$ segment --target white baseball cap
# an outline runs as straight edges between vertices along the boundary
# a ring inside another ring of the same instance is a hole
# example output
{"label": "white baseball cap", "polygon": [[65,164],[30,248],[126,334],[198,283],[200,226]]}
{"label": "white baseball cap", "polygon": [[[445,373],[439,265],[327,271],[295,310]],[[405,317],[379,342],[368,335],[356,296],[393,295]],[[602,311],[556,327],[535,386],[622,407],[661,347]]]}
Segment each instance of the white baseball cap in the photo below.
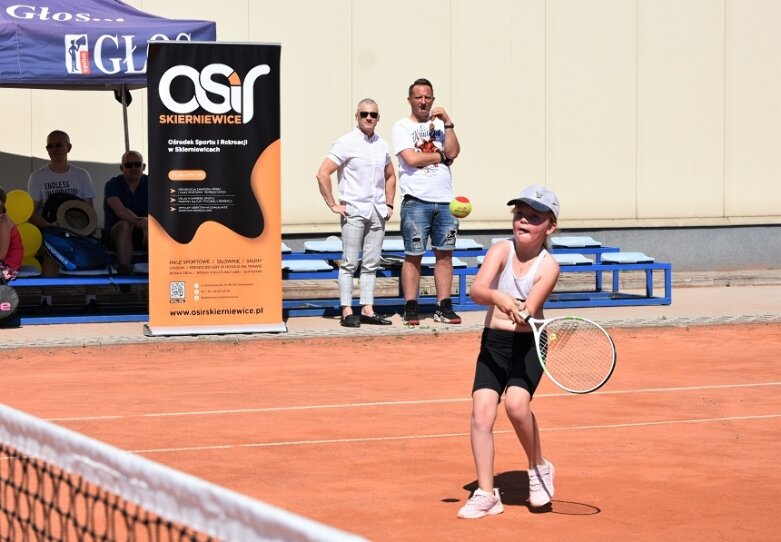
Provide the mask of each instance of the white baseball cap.
{"label": "white baseball cap", "polygon": [[549,189],[539,184],[532,184],[522,190],[519,196],[508,201],[507,205],[515,205],[522,202],[528,204],[536,210],[542,212],[552,212],[557,219],[559,215],[559,202],[555,193]]}

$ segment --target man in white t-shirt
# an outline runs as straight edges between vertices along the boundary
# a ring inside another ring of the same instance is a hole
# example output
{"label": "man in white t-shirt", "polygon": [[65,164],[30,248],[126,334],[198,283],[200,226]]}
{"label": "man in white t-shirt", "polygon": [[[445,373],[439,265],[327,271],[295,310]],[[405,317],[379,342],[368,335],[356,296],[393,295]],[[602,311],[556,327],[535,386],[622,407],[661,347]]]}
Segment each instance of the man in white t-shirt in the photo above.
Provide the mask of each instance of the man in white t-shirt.
{"label": "man in white t-shirt", "polygon": [[[44,217],[44,209],[46,202],[51,195],[58,193],[72,194],[94,206],[93,200],[97,195],[89,173],[85,170],[68,163],[68,154],[72,148],[69,136],[65,131],[56,130],[47,135],[46,149],[50,158],[49,163],[31,174],[28,183],[28,191],[34,202],[35,210],[29,221],[41,229],[50,226],[58,226],[56,217]],[[45,254],[41,263],[43,277],[52,277],[60,274],[57,262]],[[89,313],[99,312],[100,308],[96,300],[95,287],[87,287],[85,303]],[[51,288],[44,288],[39,313],[49,313],[52,302]]]}
{"label": "man in white t-shirt", "polygon": [[459,221],[450,213],[449,204],[454,196],[450,167],[460,152],[460,145],[450,117],[443,107],[433,107],[434,98],[432,83],[426,79],[418,79],[409,87],[407,99],[411,109],[411,114],[395,123],[392,132],[393,151],[399,157],[399,182],[402,196],[401,229],[404,241],[405,255],[401,276],[405,305],[403,320],[406,325],[419,325],[418,302],[421,262],[430,237],[436,260],[434,274],[437,302],[434,319],[440,322],[458,324],[462,319],[453,311],[450,297],[452,278],[452,252],[455,246]]}
{"label": "man in white t-shirt", "polygon": [[[343,256],[339,271],[340,303],[342,307],[341,325],[345,327],[358,327],[362,324],[379,325],[390,325],[391,321],[375,313],[373,307],[376,272],[379,267],[386,223],[392,214],[396,187],[396,177],[387,143],[374,132],[380,119],[378,104],[373,100],[368,98],[359,101],[355,115],[357,127],[337,140],[322,163],[316,175],[320,192],[329,208],[335,213],[340,215],[342,236]],[[362,307],[360,315],[354,315],[351,307],[353,278],[360,262],[361,267],[360,280],[360,303]],[[337,171],[339,194],[339,202],[333,197],[331,176]]]}

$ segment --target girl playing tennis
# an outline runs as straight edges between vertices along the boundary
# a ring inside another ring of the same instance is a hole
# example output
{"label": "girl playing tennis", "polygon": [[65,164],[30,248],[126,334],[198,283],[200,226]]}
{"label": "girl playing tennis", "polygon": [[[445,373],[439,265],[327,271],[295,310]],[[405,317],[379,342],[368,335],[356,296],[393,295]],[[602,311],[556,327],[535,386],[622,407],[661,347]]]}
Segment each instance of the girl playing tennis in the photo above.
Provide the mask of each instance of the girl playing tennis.
{"label": "girl playing tennis", "polygon": [[477,363],[472,395],[473,405],[471,420],[471,445],[477,472],[478,488],[458,513],[459,518],[471,519],[502,513],[503,507],[498,489],[494,487],[494,450],[493,429],[501,396],[505,394],[505,409],[528,459],[529,499],[531,507],[542,507],[550,502],[554,492],[554,466],[542,456],[537,423],[529,405],[543,373],[538,357],[532,330],[519,314],[520,309],[539,319],[543,318],[543,304],[554,288],[559,277],[559,265],[545,249],[547,238],[556,230],[559,207],[557,196],[545,187],[535,184],[524,189],[519,196],[507,202],[513,206],[512,239],[495,243],[489,250],[470,290],[470,296],[477,303],[489,306],[486,316]]}

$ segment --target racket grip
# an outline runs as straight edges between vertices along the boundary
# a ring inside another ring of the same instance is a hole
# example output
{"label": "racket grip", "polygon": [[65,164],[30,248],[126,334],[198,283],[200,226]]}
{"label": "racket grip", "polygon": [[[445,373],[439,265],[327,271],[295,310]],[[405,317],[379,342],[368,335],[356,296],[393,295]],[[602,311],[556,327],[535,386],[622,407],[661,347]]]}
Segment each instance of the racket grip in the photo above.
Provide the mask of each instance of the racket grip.
{"label": "racket grip", "polygon": [[523,310],[519,310],[519,313],[522,318],[527,322],[528,322],[531,317],[527,312]]}

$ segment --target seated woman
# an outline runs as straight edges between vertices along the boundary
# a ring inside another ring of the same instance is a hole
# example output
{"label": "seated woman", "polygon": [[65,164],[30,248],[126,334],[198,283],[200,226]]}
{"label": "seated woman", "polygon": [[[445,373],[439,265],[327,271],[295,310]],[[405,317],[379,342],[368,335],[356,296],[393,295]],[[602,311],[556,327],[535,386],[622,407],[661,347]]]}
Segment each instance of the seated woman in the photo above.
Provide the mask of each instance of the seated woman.
{"label": "seated woman", "polygon": [[0,284],[6,283],[14,279],[18,274],[22,264],[24,249],[22,241],[16,225],[6,213],[6,206],[7,196],[5,191],[0,187]]}

